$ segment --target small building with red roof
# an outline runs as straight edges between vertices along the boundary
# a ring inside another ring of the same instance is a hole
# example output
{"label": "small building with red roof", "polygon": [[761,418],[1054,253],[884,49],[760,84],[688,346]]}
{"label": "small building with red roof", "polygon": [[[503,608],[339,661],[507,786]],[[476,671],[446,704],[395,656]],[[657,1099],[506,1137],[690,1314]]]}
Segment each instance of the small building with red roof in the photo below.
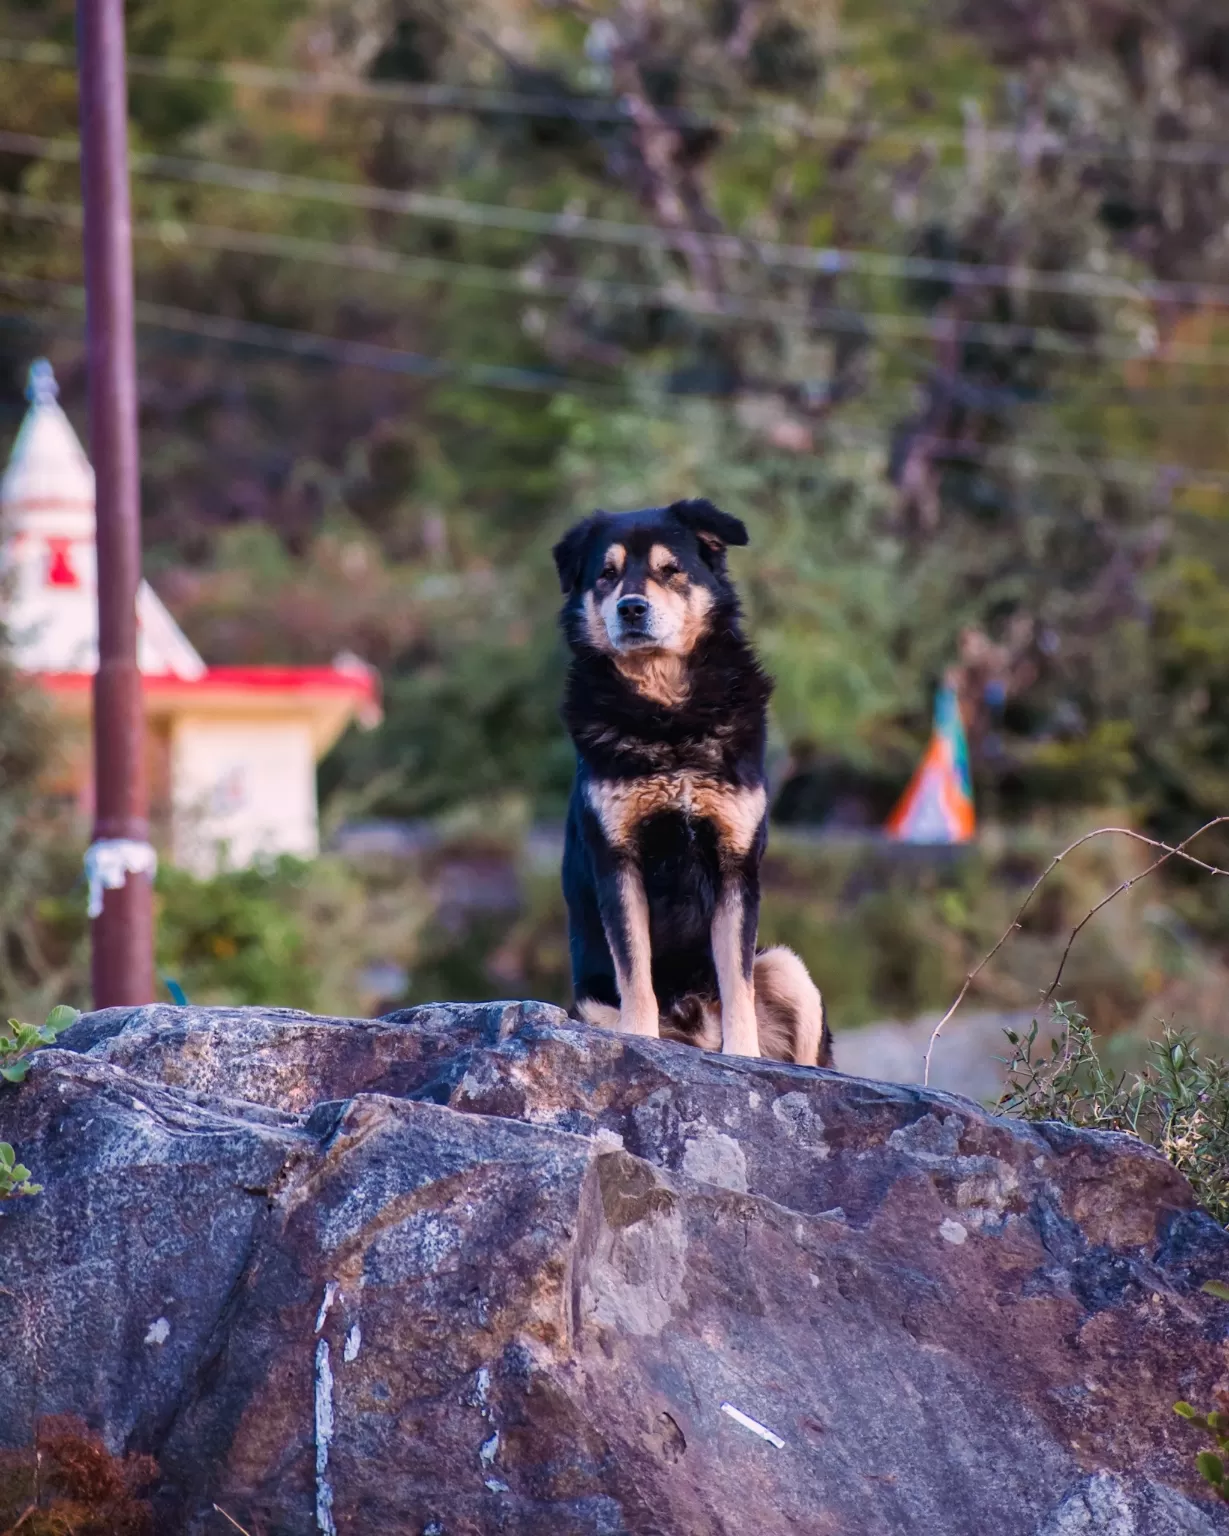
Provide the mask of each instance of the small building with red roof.
{"label": "small building with red roof", "polygon": [[[200,657],[148,583],[142,582],[137,601],[139,663],[144,685],[151,812],[164,858],[202,875],[286,853],[309,858],[319,850],[315,765],[352,721],[370,727],[380,719],[378,680],[372,668],[354,658],[340,658],[332,667],[211,667]],[[62,406],[50,365],[40,360],[31,367],[28,410],[0,485],[0,609],[15,666],[38,682],[64,727],[55,787],[74,796],[87,816],[92,813],[91,736],[92,678],[98,664],[94,473]]]}

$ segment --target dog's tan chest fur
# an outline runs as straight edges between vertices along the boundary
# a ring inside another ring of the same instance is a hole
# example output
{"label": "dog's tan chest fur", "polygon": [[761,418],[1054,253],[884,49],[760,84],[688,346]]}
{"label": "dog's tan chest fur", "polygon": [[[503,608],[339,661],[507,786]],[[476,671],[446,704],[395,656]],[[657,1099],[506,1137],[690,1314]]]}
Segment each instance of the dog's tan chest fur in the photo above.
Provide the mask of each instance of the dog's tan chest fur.
{"label": "dog's tan chest fur", "polygon": [[632,653],[615,658],[615,667],[642,696],[667,708],[676,708],[686,700],[691,689],[686,657],[663,651],[651,651],[646,653]]}
{"label": "dog's tan chest fur", "polygon": [[622,780],[590,780],[586,790],[587,799],[612,847],[626,848],[638,826],[651,815],[672,811],[693,820],[705,820],[715,824],[722,847],[738,855],[748,853],[767,807],[764,787],[747,788],[731,785],[713,777],[685,770]]}

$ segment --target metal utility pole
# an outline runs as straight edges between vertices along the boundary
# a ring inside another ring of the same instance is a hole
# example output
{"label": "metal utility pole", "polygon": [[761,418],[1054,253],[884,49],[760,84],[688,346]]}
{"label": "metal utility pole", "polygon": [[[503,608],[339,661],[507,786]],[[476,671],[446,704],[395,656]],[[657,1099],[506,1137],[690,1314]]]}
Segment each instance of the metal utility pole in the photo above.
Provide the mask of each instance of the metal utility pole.
{"label": "metal utility pole", "polygon": [[123,0],[76,0],[84,213],[90,453],[96,475],[97,521],[98,663],[93,695],[95,825],[86,867],[91,890],[92,987],[94,1007],[141,1004],[153,1001],[152,849],[149,842],[148,795],[143,697],[137,658],[136,600],[140,581],[139,468]]}

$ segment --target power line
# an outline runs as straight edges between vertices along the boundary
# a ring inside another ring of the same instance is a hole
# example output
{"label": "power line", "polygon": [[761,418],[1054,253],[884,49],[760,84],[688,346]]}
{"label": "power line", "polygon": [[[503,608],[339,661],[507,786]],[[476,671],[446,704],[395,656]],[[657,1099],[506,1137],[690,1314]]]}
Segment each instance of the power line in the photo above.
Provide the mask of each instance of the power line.
{"label": "power line", "polygon": [[[212,340],[292,354],[301,357],[432,379],[458,378],[487,387],[556,394],[571,385],[572,392],[589,394],[606,400],[625,398],[623,390],[548,372],[508,365],[456,362],[379,344],[334,338],[321,334],[203,313],[180,307],[137,300],[136,317],[139,324]],[[79,285],[12,274],[0,274],[0,286],[14,293],[30,295],[78,309],[84,309],[85,289]]]}
{"label": "power line", "polygon": [[[683,289],[582,279],[555,279],[536,273],[406,255],[383,247],[311,239],[272,232],[238,230],[217,226],[165,220],[134,222],[133,238],[184,251],[208,249],[311,262],[421,281],[457,283],[491,291],[513,292],[527,298],[596,299],[677,307],[709,318],[821,324],[863,335],[879,321],[900,321],[909,317],[883,316],[863,311],[819,310],[762,302],[723,299],[717,308],[711,300]],[[0,214],[53,221],[73,228],[81,225],[81,206],[0,193]],[[929,358],[905,352],[923,368],[931,366]],[[976,404],[981,392],[972,384],[966,388],[971,402]],[[1151,392],[1137,388],[1126,391],[1133,400]],[[922,331],[923,339],[935,339],[932,328]]]}
{"label": "power line", "polygon": [[[1052,272],[998,265],[983,265],[927,258],[901,257],[886,252],[846,251],[811,251],[819,266],[829,257],[834,270],[838,259],[844,272],[863,271],[873,275],[927,279],[990,287],[1008,287],[1017,291],[1052,291],[1139,301],[1182,303],[1229,307],[1229,285],[1111,278],[1100,274]],[[442,271],[462,265],[429,258],[412,258],[376,247],[286,238],[302,246],[356,252],[360,262],[370,257],[373,270],[394,270],[384,259],[415,263],[425,277],[432,265]],[[678,307],[714,303],[705,296],[681,289],[599,281],[593,285],[597,291],[623,291],[629,296],[655,296]],[[5,205],[12,212],[37,217],[74,206],[6,194]],[[758,302],[737,313],[776,313]],[[658,233],[652,226],[622,226],[649,234]],[[0,151],[9,138],[28,138],[0,132]],[[229,173],[248,174],[242,168],[222,167]],[[791,313],[803,318],[807,312],[793,305]],[[329,182],[328,187],[348,188],[352,184]],[[281,174],[257,171],[252,174],[262,177]],[[199,232],[211,226],[183,226]],[[472,209],[484,210],[488,205],[468,205]],[[276,192],[271,195],[294,195],[289,192]],[[229,231],[237,239],[243,232]]]}
{"label": "power line", "polygon": [[[954,149],[967,154],[972,136],[980,148],[1031,157],[1064,155],[1085,158],[1146,160],[1177,165],[1229,165],[1229,145],[1213,141],[1161,141],[1145,136],[1126,146],[1061,134],[1049,128],[980,126],[974,130],[942,126],[915,128],[815,117],[788,103],[736,113],[716,103],[699,112],[658,108],[658,116],[669,126],[707,126],[716,122],[738,127],[784,128],[807,138],[895,144],[910,150]],[[576,95],[512,92],[484,87],[366,80],[335,72],[301,71],[242,62],[128,55],[129,74],[162,80],[214,82],[267,91],[280,90],[331,97],[338,96],[409,108],[575,119],[584,122],[630,124],[635,118],[627,102]],[[0,60],[72,71],[76,67],[73,51],[51,44],[0,38]]]}
{"label": "power line", "polygon": [[[862,273],[1020,290],[1036,289],[1139,301],[1229,304],[1229,287],[1209,284],[1119,280],[1090,272],[1055,272],[891,255],[873,250],[841,250],[830,247],[793,246],[689,230],[669,230],[578,214],[545,214],[540,210],[473,202],[426,192],[396,192],[388,187],[378,187],[173,155],[132,156],[132,169],[140,175],[207,186],[222,186],[267,197],[291,197],[431,220],[625,246],[675,250],[699,241],[719,256],[830,276]],[[78,141],[0,130],[0,152],[35,155],[68,163],[78,159]],[[1156,348],[1150,339],[1137,347],[1104,343],[1100,355],[1116,358],[1149,358]],[[989,323],[967,323],[971,326],[991,326],[985,337],[1011,344],[1023,333],[1043,334],[1037,327],[993,326]],[[1088,350],[1057,331],[1054,349],[1080,356]]]}
{"label": "power line", "polygon": [[[184,250],[204,248],[324,264],[422,281],[442,281],[542,298],[576,298],[668,306],[710,318],[770,321],[862,333],[869,331],[903,338],[941,340],[952,335],[952,322],[905,315],[710,296],[683,288],[589,279],[562,279],[531,272],[407,255],[382,247],[166,220],[136,222],[133,237]],[[1014,345],[1022,342],[1073,356],[1141,356],[1135,347],[1115,354],[1112,343],[1088,343],[1037,327],[960,322],[959,335]],[[46,219],[77,227],[81,220],[80,206],[0,193],[0,211],[21,218]]]}
{"label": "power line", "polygon": [[[421,109],[437,109],[562,118],[604,123],[633,121],[628,107],[620,101],[581,96],[511,92],[483,87],[359,79],[336,72],[301,71],[234,61],[215,62],[172,57],[128,55],[129,75],[173,81],[213,82],[266,91],[280,90],[312,95],[349,97],[387,105]],[[0,39],[0,59],[69,71],[76,69],[73,51],[55,45]],[[694,113],[671,113],[667,119],[681,125],[704,121]]]}
{"label": "power line", "polygon": [[[138,301],[135,314],[140,325],[245,347],[429,379],[457,378],[484,387],[555,394],[575,394],[614,403],[627,402],[627,391],[563,375],[505,365],[452,361],[374,343],[355,342],[271,325],[206,314],[179,307]],[[1149,487],[1205,484],[1229,490],[1229,468],[1208,468],[1141,458],[1091,460],[1076,453],[1042,454],[1027,448],[999,449],[952,440],[936,440],[932,445],[938,453],[1023,475],[1091,476]],[[80,310],[84,304],[84,289],[76,285],[0,272],[0,288]],[[882,434],[843,427],[837,437],[866,446],[882,447]],[[644,380],[663,390],[668,382],[660,375]],[[699,396],[720,403],[722,396]]]}
{"label": "power line", "polygon": [[[1055,476],[1095,477],[1154,489],[1182,485],[1207,485],[1229,491],[1229,467],[1204,469],[1180,463],[1140,458],[1096,459],[1073,450],[1057,453],[1039,453],[1029,447],[995,448],[948,438],[928,438],[929,446],[934,453],[949,460],[965,461],[986,468],[1007,470],[1024,478],[1034,475]],[[835,431],[836,438],[867,446],[883,441],[879,436],[861,429],[842,426]]]}

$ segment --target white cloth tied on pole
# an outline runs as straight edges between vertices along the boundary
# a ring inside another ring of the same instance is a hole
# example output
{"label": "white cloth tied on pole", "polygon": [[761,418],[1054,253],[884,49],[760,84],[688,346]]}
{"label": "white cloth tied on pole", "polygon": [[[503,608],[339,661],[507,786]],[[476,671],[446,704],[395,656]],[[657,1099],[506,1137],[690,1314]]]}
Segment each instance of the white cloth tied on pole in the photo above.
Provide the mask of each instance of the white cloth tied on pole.
{"label": "white cloth tied on pole", "polygon": [[90,920],[99,917],[103,911],[104,890],[118,890],[124,886],[129,874],[147,874],[153,881],[157,868],[157,855],[153,846],[146,842],[127,839],[102,839],[91,844],[84,857],[84,864],[89,896],[87,910]]}

